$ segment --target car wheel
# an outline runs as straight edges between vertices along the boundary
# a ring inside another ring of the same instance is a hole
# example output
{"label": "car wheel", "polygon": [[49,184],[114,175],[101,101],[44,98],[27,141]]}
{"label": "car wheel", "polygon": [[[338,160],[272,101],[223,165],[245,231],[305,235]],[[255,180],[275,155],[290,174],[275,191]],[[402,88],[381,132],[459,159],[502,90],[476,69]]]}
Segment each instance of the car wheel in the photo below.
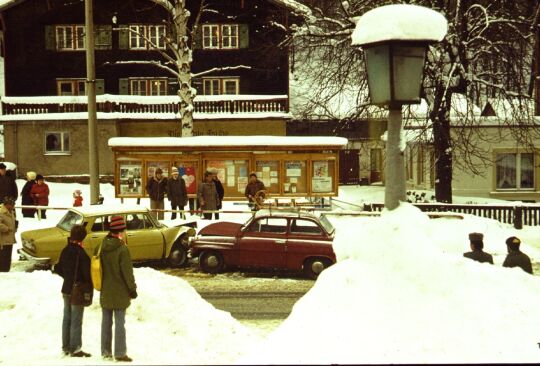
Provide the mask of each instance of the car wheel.
{"label": "car wheel", "polygon": [[199,260],[199,264],[201,268],[204,272],[209,273],[215,274],[221,272],[224,267],[224,261],[222,256],[219,252],[215,251],[206,251],[200,254]]}
{"label": "car wheel", "polygon": [[311,279],[317,279],[320,273],[325,269],[329,267],[332,263],[331,261],[325,258],[310,258],[305,261],[303,270],[306,276]]}
{"label": "car wheel", "polygon": [[180,267],[184,266],[187,262],[187,251],[186,247],[179,242],[176,242],[173,246],[171,250],[168,258],[168,262],[171,267]]}

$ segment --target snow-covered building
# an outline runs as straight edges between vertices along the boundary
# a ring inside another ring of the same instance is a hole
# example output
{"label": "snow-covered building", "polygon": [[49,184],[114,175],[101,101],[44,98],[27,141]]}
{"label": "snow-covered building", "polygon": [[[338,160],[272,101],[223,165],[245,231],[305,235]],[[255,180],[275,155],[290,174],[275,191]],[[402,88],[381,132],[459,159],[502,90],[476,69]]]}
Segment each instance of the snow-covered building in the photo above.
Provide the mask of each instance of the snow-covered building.
{"label": "snow-covered building", "polygon": [[[21,174],[28,170],[36,170],[46,175],[78,174],[88,172],[87,120],[84,1],[0,0],[0,50],[2,58],[5,91],[2,95],[0,120],[5,132],[5,158],[18,164]],[[192,134],[217,136],[263,134],[280,136],[286,134],[286,121],[290,119],[288,88],[288,48],[278,44],[284,39],[291,11],[289,3],[275,0],[206,0],[201,14],[199,1],[186,2],[191,14],[188,24],[191,30],[196,19],[199,25],[189,39],[193,41],[192,86],[198,91],[193,103],[194,126]],[[149,136],[172,137],[181,135],[178,89],[178,79],[167,72],[166,37],[172,34],[170,14],[153,0],[94,0],[95,57],[100,174],[113,174],[114,162],[107,142],[110,137],[134,137]]]}

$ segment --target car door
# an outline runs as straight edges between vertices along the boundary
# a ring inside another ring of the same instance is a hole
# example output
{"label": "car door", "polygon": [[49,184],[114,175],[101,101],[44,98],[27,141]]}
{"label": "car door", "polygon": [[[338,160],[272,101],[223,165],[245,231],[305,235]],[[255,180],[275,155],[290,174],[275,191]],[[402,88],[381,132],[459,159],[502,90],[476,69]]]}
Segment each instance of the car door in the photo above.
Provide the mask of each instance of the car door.
{"label": "car door", "polygon": [[126,215],[126,237],[128,246],[133,260],[139,260],[158,259],[162,258],[164,250],[164,241],[163,236],[160,231],[149,217],[147,213],[141,212],[143,213],[131,213]]}
{"label": "car door", "polygon": [[288,268],[301,268],[304,260],[307,256],[327,256],[332,247],[325,244],[331,243],[325,232],[318,223],[312,220],[303,218],[292,218],[287,243],[286,259]]}
{"label": "car door", "polygon": [[283,268],[285,265],[285,256],[287,240],[287,218],[262,217],[253,221],[238,240],[238,265],[249,266]]}
{"label": "car door", "polygon": [[104,238],[108,232],[108,220],[107,216],[96,216],[98,217],[88,218],[87,224],[89,227],[87,239],[89,239],[84,241],[88,243],[86,250],[89,255],[93,255],[94,248],[102,244]]}

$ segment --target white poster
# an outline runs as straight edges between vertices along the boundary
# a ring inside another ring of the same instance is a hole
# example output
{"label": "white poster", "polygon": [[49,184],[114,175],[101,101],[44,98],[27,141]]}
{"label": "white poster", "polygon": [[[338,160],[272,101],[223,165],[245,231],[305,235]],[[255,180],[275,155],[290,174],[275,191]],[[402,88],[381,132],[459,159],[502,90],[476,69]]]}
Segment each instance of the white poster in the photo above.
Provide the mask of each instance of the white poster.
{"label": "white poster", "polygon": [[321,193],[326,192],[332,192],[332,178],[330,177],[313,177],[312,182],[312,191],[315,192]]}

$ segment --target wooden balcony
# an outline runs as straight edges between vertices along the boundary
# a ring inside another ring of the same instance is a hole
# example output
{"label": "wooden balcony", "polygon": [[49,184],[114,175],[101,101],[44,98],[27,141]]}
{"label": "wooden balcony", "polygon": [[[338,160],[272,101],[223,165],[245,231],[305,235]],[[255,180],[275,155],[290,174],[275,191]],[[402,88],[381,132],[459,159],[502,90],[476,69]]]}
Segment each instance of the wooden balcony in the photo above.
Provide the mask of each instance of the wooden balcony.
{"label": "wooden balcony", "polygon": [[[206,115],[233,114],[237,116],[243,114],[262,114],[266,113],[289,114],[288,95],[217,95],[215,96],[197,96],[194,101],[194,113]],[[86,96],[37,96],[33,97],[5,97],[1,98],[2,115],[38,115],[64,113],[74,113],[87,112],[87,101]],[[149,114],[165,114],[178,113],[180,108],[179,96],[145,96],[111,95],[97,95],[97,111],[102,113]]]}

